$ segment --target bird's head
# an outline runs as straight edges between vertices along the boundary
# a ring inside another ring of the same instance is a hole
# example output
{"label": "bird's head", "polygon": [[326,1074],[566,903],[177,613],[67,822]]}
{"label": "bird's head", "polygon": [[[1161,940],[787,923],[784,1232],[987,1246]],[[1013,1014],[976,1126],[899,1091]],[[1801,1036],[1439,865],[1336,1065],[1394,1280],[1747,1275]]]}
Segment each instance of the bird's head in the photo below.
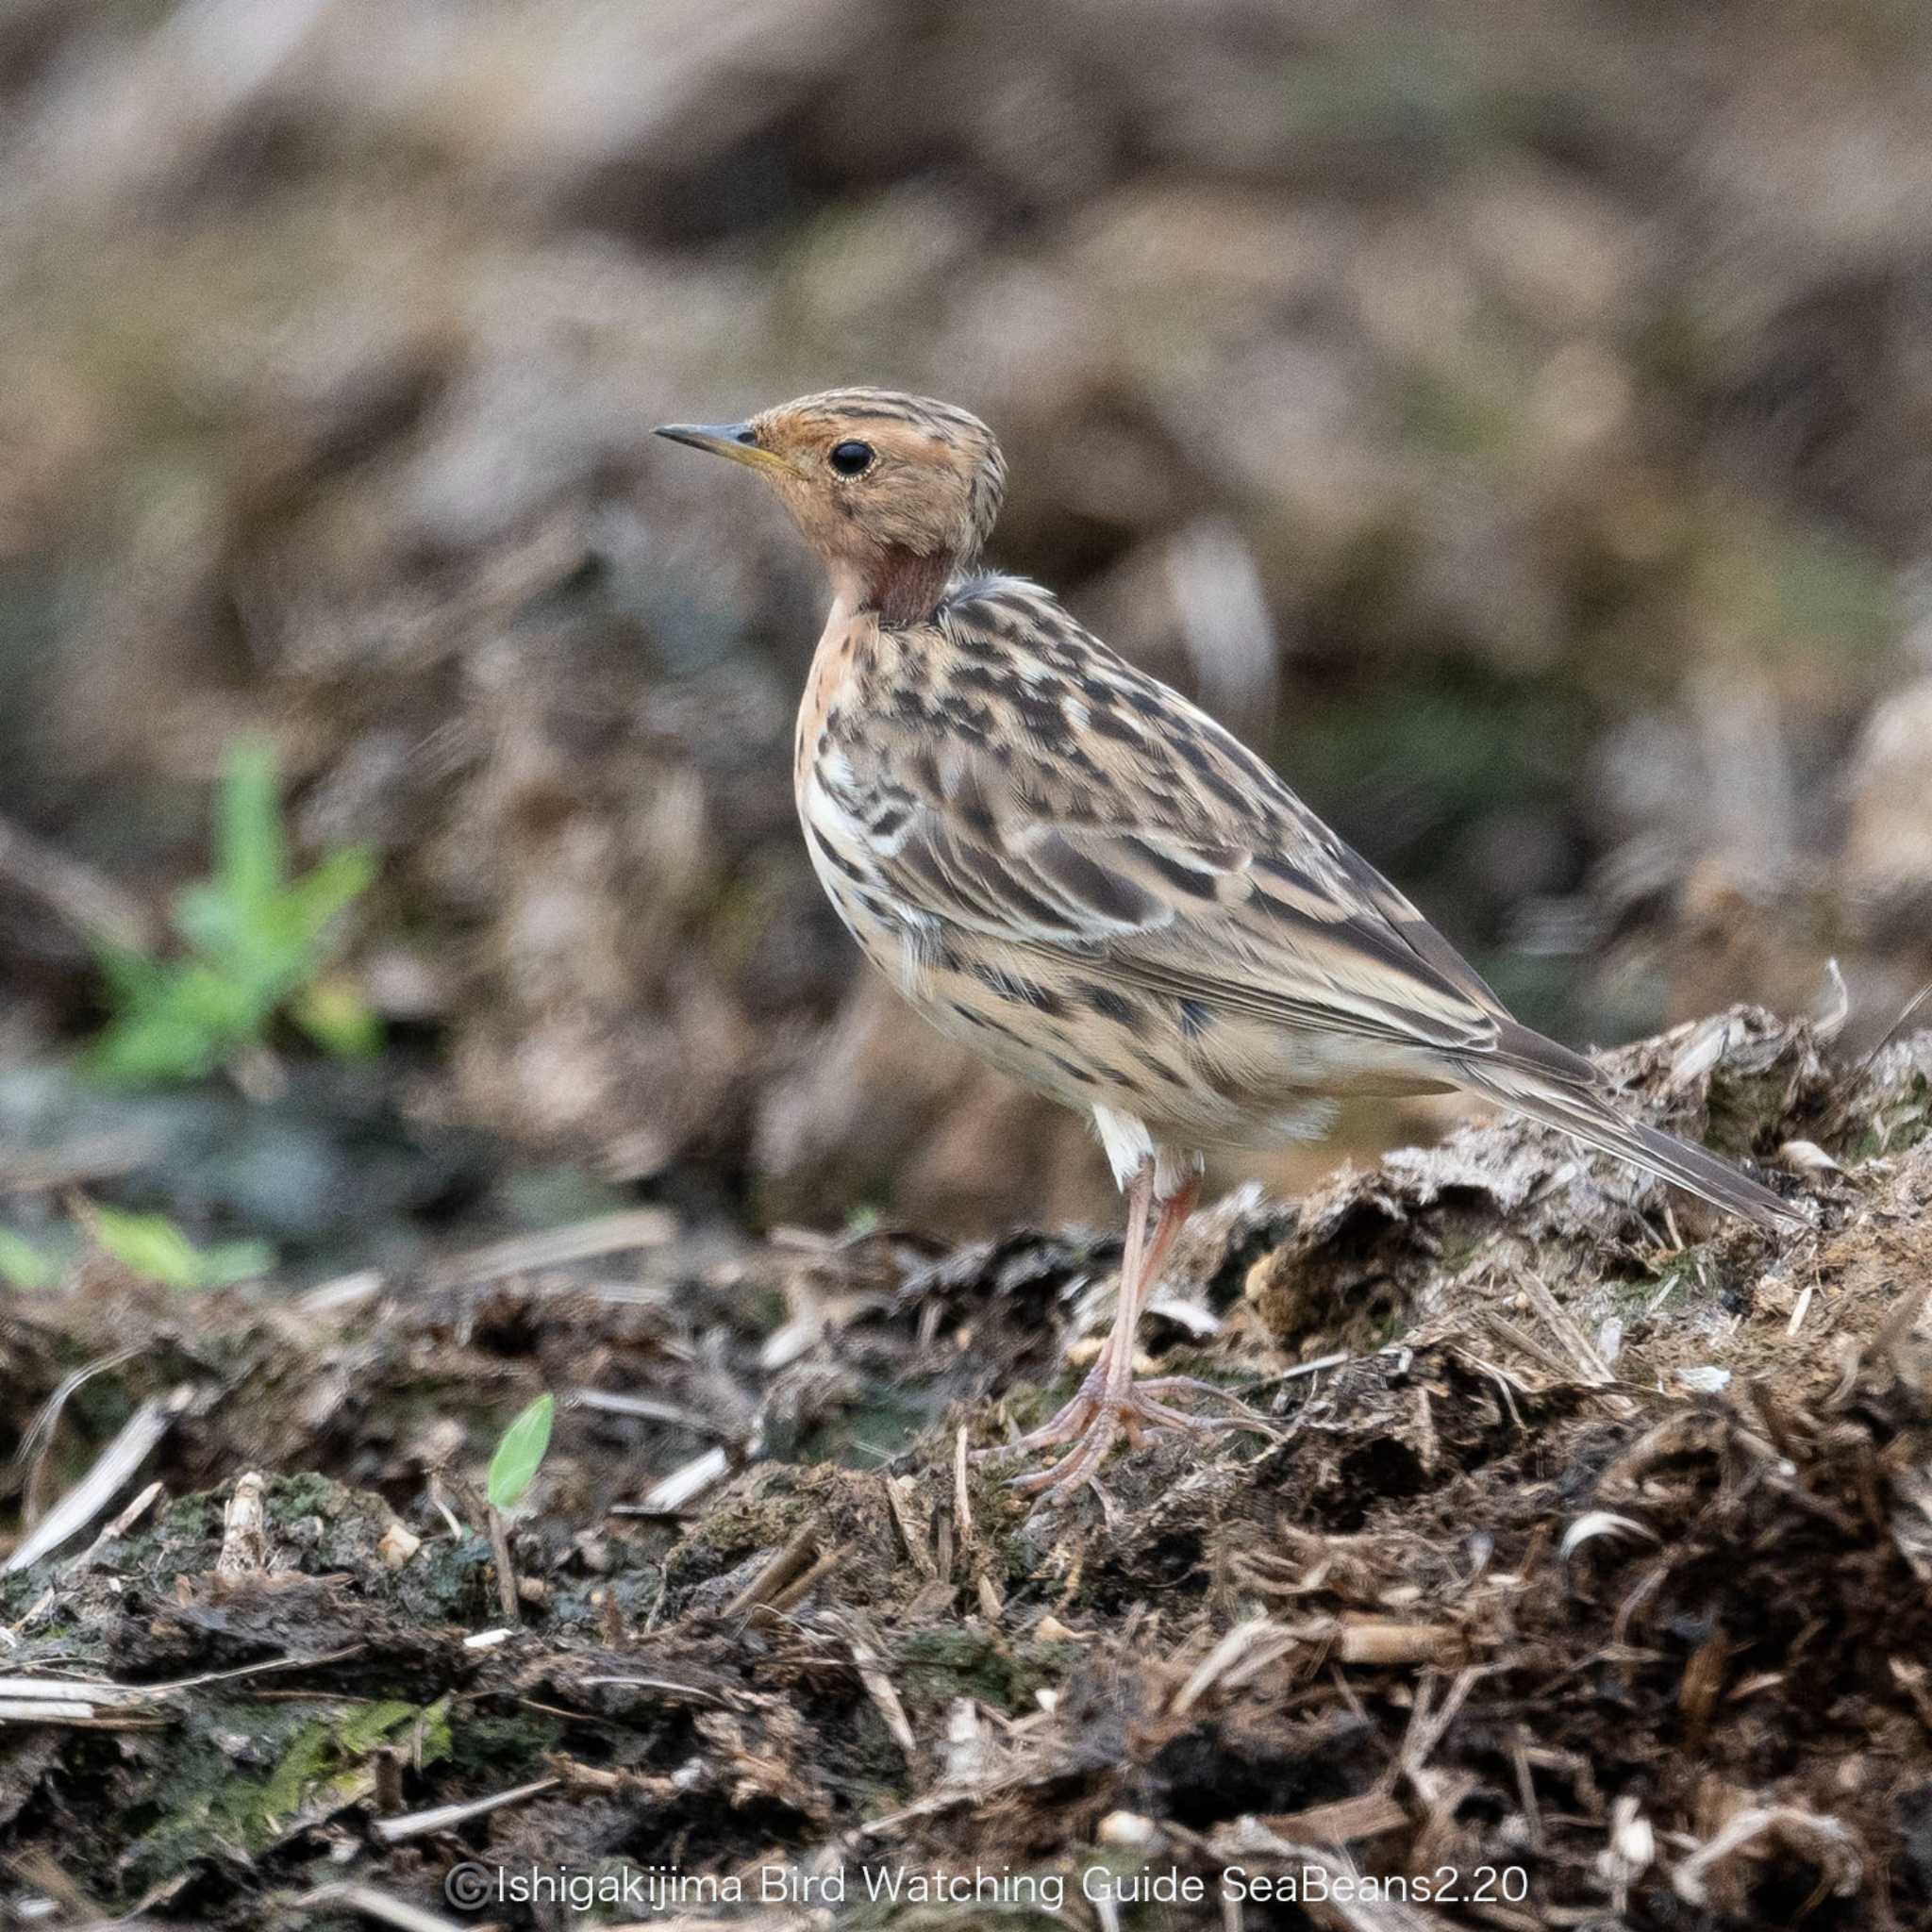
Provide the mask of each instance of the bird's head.
{"label": "bird's head", "polygon": [[950,576],[977,558],[997,515],[1005,479],[1005,463],[990,430],[976,417],[944,403],[882,391],[853,388],[812,395],[774,408],[736,425],[662,426],[657,434],[743,463],[764,475],[829,571],[837,597],[853,611],[874,611],[888,623],[914,623],[932,614]]}

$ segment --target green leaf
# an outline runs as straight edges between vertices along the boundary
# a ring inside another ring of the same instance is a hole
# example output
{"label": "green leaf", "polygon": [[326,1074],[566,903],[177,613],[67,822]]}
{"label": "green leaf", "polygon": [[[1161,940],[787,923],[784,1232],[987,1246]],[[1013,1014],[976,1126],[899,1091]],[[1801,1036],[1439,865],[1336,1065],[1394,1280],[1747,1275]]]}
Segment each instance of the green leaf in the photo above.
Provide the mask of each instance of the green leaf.
{"label": "green leaf", "polygon": [[320,1047],[341,1058],[367,1058],[379,1052],[383,1038],[382,1024],[354,981],[343,975],[334,975],[318,980],[296,993],[289,1008],[289,1018]]}
{"label": "green leaf", "polygon": [[200,1286],[206,1288],[222,1287],[247,1280],[258,1279],[272,1273],[277,1257],[273,1245],[259,1240],[245,1239],[217,1243],[199,1253]]}
{"label": "green leaf", "polygon": [[198,1075],[212,1071],[215,1060],[213,1045],[204,1029],[185,1024],[171,1011],[133,1016],[111,1023],[91,1048],[87,1061],[92,1074],[113,1085],[132,1087]]}
{"label": "green leaf", "polygon": [[546,1392],[525,1408],[506,1430],[491,1460],[487,1481],[487,1500],[496,1510],[509,1510],[521,1500],[536,1474],[549,1444],[554,1410],[554,1398]]}
{"label": "green leaf", "polygon": [[161,968],[97,1039],[90,1058],[95,1074],[125,1085],[193,1076],[210,1072],[228,1052],[257,1037],[273,1007],[262,1003],[250,987],[205,964],[190,964]]}
{"label": "green leaf", "polygon": [[164,1214],[122,1210],[96,1204],[85,1210],[90,1229],[101,1249],[141,1278],[183,1291],[218,1287],[267,1274],[275,1264],[274,1250],[261,1241],[248,1241],[222,1243],[205,1251],[197,1248],[180,1227]]}
{"label": "green leaf", "polygon": [[340,848],[324,856],[310,871],[285,890],[280,898],[295,914],[304,937],[311,942],[322,934],[331,921],[365,891],[375,878],[377,864],[374,852],[365,845]]}
{"label": "green leaf", "polygon": [[91,1229],[100,1248],[139,1277],[175,1288],[191,1289],[199,1285],[198,1267],[200,1257],[183,1230],[164,1214],[125,1211],[96,1205],[90,1212]]}
{"label": "green leaf", "polygon": [[255,910],[231,895],[223,886],[209,881],[183,887],[173,900],[173,923],[177,933],[196,953],[210,960],[234,958],[242,953],[248,944],[247,921]]}
{"label": "green leaf", "polygon": [[188,956],[169,961],[126,949],[102,950],[101,962],[112,1016],[90,1053],[92,1070],[108,1080],[129,1085],[202,1077],[264,1038],[280,1010],[327,1052],[346,1056],[370,1055],[381,1045],[378,1022],[351,984],[325,978],[328,927],[374,882],[378,863],[372,850],[359,846],[326,853],[302,878],[290,880],[274,747],[264,740],[244,739],[233,746],[216,805],[212,877],[185,888],[175,896],[174,924]]}
{"label": "green leaf", "polygon": [[18,1232],[0,1227],[0,1278],[20,1291],[37,1291],[52,1285],[58,1271],[54,1262]]}
{"label": "green leaf", "polygon": [[279,809],[277,765],[274,745],[265,739],[246,737],[232,745],[219,802],[215,843],[215,878],[220,890],[239,907],[265,904],[277,892],[286,875],[286,853]]}
{"label": "green leaf", "polygon": [[138,950],[105,942],[98,950],[97,956],[110,997],[118,1003],[127,1004],[148,995],[158,980],[165,977],[165,970],[159,961]]}

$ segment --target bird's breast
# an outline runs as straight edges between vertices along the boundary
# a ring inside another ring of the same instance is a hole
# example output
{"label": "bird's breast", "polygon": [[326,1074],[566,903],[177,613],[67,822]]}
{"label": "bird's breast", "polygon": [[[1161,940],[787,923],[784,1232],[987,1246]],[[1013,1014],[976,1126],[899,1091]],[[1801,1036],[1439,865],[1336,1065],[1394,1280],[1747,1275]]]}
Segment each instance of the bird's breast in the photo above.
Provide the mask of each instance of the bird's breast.
{"label": "bird's breast", "polygon": [[837,717],[859,698],[864,665],[876,640],[876,619],[849,613],[835,606],[816,647],[797,717],[794,749],[794,785],[802,805],[814,764],[830,752],[829,734]]}
{"label": "bird's breast", "polygon": [[866,833],[871,799],[870,760],[861,758],[857,768],[852,752],[862,743],[868,682],[876,671],[877,622],[869,616],[849,616],[835,608],[817,647],[797,718],[794,761],[795,800],[810,859],[827,897],[874,963],[903,983],[910,970],[904,909],[895,905],[881,877]]}

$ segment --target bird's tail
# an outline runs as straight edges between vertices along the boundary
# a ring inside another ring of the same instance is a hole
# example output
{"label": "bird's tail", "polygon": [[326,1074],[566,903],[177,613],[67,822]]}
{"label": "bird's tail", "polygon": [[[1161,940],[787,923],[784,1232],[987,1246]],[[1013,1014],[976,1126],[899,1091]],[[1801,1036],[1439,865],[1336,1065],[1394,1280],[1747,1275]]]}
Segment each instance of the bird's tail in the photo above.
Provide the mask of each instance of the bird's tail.
{"label": "bird's tail", "polygon": [[1591,1148],[1623,1159],[1760,1226],[1809,1225],[1808,1216],[1716,1155],[1643,1124],[1629,1121],[1616,1109],[1591,1063],[1525,1028],[1512,1025],[1496,1058],[1462,1063],[1468,1086],[1515,1110],[1565,1132]]}

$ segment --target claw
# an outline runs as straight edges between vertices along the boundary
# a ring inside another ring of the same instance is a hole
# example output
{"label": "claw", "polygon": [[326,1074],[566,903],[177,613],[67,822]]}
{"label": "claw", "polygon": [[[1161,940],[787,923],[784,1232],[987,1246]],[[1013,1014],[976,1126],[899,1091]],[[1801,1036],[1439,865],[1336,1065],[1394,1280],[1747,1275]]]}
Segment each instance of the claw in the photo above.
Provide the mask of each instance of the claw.
{"label": "claw", "polygon": [[[1124,1435],[1131,1445],[1147,1434],[1210,1434],[1232,1429],[1249,1429],[1276,1438],[1282,1433],[1274,1422],[1211,1384],[1186,1377],[1155,1378],[1116,1391],[1091,1388],[1092,1375],[1077,1396],[1042,1428],[988,1454],[1006,1455],[1072,1442],[1072,1453],[1045,1469],[1023,1474],[1008,1484],[1015,1491],[1056,1501],[1067,1498],[1093,1480],[1116,1441]],[[1211,1395],[1231,1405],[1232,1413],[1217,1416],[1196,1416],[1156,1399],[1157,1391]]]}
{"label": "claw", "polygon": [[1087,1375],[1075,1396],[1044,1424],[1014,1440],[973,1452],[970,1459],[977,1463],[1022,1454],[1033,1454],[1078,1440],[1092,1423],[1101,1402],[1104,1381],[1097,1369]]}
{"label": "claw", "polygon": [[1206,1397],[1227,1405],[1227,1414],[1218,1417],[1192,1417],[1150,1401],[1147,1405],[1179,1420],[1180,1424],[1201,1432],[1224,1428],[1245,1428],[1278,1438],[1284,1434],[1281,1425],[1230,1391],[1196,1377],[1183,1376],[1156,1377],[1137,1385],[1137,1393],[1143,1398],[1171,1393]]}

